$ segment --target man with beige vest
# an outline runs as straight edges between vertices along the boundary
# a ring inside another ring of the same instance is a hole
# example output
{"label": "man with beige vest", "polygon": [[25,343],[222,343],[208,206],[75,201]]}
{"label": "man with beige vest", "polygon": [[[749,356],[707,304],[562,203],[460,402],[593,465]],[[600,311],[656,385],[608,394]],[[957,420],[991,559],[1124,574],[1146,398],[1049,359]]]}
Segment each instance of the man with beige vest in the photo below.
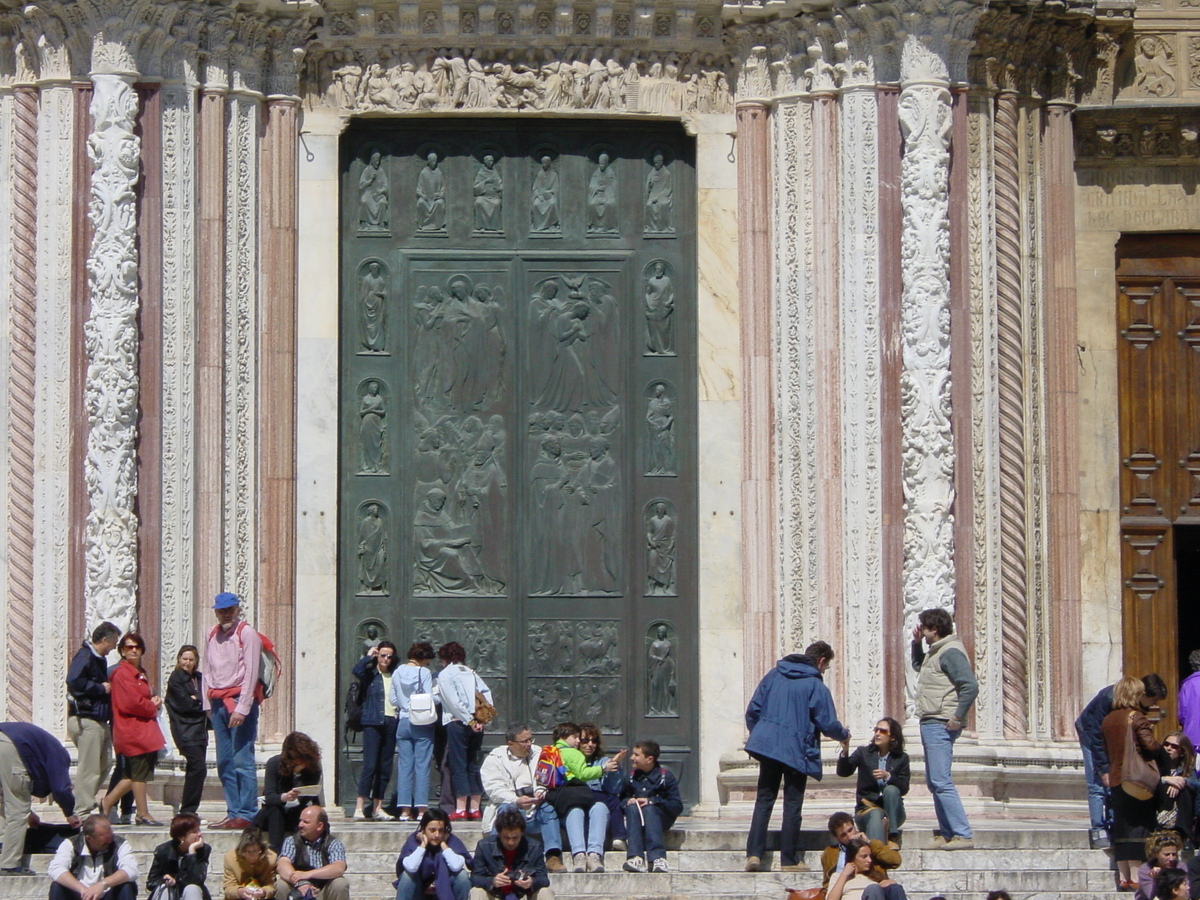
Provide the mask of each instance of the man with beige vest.
{"label": "man with beige vest", "polygon": [[[954,633],[951,615],[945,609],[929,609],[920,613],[918,623],[913,629],[912,664],[918,672],[916,705],[925,757],[926,784],[932,795],[939,828],[936,837],[939,850],[973,849],[973,834],[951,774],[954,744],[959,736],[969,710],[978,693],[978,686],[962,643]],[[922,638],[928,646],[928,653],[922,646]]]}

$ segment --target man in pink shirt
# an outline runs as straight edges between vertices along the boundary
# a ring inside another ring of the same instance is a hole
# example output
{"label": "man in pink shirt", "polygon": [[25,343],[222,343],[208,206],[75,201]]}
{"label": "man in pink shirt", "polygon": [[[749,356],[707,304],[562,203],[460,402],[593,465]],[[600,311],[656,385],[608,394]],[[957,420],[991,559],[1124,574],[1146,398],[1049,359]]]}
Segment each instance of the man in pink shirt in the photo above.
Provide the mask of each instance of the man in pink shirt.
{"label": "man in pink shirt", "polygon": [[256,694],[262,645],[258,633],[240,618],[241,610],[239,597],[231,592],[216,595],[213,606],[218,622],[208,636],[204,657],[202,705],[209,714],[216,743],[218,770],[227,806],[227,818],[209,827],[241,830],[251,825],[256,812],[258,794],[255,764],[255,744],[257,731],[259,698]]}

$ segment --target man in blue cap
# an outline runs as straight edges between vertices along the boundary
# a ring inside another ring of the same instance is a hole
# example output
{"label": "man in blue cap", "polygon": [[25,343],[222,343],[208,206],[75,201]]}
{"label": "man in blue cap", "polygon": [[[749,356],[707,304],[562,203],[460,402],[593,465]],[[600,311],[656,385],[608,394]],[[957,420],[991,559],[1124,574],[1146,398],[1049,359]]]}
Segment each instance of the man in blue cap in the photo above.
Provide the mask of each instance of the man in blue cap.
{"label": "man in blue cap", "polygon": [[231,592],[216,595],[213,607],[219,624],[209,632],[204,659],[202,705],[208,713],[213,727],[217,753],[218,773],[223,787],[227,808],[226,818],[210,827],[240,830],[250,826],[256,813],[258,792],[255,764],[255,744],[257,732],[259,699],[256,695],[262,646],[258,632],[240,619],[241,610],[239,597]]}

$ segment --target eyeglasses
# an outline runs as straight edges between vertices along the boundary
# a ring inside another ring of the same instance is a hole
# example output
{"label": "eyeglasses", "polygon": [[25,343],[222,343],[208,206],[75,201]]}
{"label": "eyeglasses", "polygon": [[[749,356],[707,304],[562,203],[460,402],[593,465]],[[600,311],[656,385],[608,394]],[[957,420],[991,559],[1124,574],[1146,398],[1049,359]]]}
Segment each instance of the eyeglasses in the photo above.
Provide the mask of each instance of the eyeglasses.
{"label": "eyeglasses", "polygon": [[530,738],[517,740],[516,738],[510,742],[525,745],[531,745],[533,742],[533,737],[528,737]]}
{"label": "eyeglasses", "polygon": [[877,727],[873,729],[875,733],[879,734],[883,734],[887,735],[890,734],[890,729]]}

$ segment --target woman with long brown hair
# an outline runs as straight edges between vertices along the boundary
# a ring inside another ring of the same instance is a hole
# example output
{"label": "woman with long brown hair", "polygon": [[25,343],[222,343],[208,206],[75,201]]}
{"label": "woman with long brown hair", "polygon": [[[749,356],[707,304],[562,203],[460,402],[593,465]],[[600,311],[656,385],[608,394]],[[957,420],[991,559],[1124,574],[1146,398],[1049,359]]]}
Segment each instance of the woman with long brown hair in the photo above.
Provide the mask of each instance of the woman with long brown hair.
{"label": "woman with long brown hair", "polygon": [[264,805],[256,816],[254,824],[267,832],[271,849],[278,853],[282,846],[285,835],[296,831],[302,810],[308,806],[320,803],[320,785],[322,778],[321,753],[317,744],[306,734],[296,731],[287,735],[282,744],[280,754],[269,759],[265,767],[263,794]]}
{"label": "woman with long brown hair", "polygon": [[1107,777],[1113,812],[1111,838],[1122,891],[1137,888],[1132,876],[1133,862],[1140,863],[1144,858],[1144,842],[1157,828],[1157,803],[1153,794],[1147,799],[1138,799],[1122,788],[1122,783],[1135,758],[1125,756],[1131,728],[1133,736],[1133,752],[1155,768],[1160,745],[1154,735],[1153,726],[1145,715],[1147,700],[1143,680],[1127,675],[1114,686],[1113,709],[1103,720],[1102,729],[1106,753],[1110,764]]}
{"label": "woman with long brown hair", "polygon": [[122,660],[112,671],[110,678],[113,713],[112,736],[114,750],[126,758],[127,774],[104,798],[101,810],[106,816],[124,793],[132,790],[137,808],[136,824],[161,827],[162,823],[150,817],[145,786],[153,775],[158,751],[165,747],[165,741],[156,719],[163,699],[152,692],[142,661],[145,651],[145,642],[138,632],[129,632],[117,643]]}

